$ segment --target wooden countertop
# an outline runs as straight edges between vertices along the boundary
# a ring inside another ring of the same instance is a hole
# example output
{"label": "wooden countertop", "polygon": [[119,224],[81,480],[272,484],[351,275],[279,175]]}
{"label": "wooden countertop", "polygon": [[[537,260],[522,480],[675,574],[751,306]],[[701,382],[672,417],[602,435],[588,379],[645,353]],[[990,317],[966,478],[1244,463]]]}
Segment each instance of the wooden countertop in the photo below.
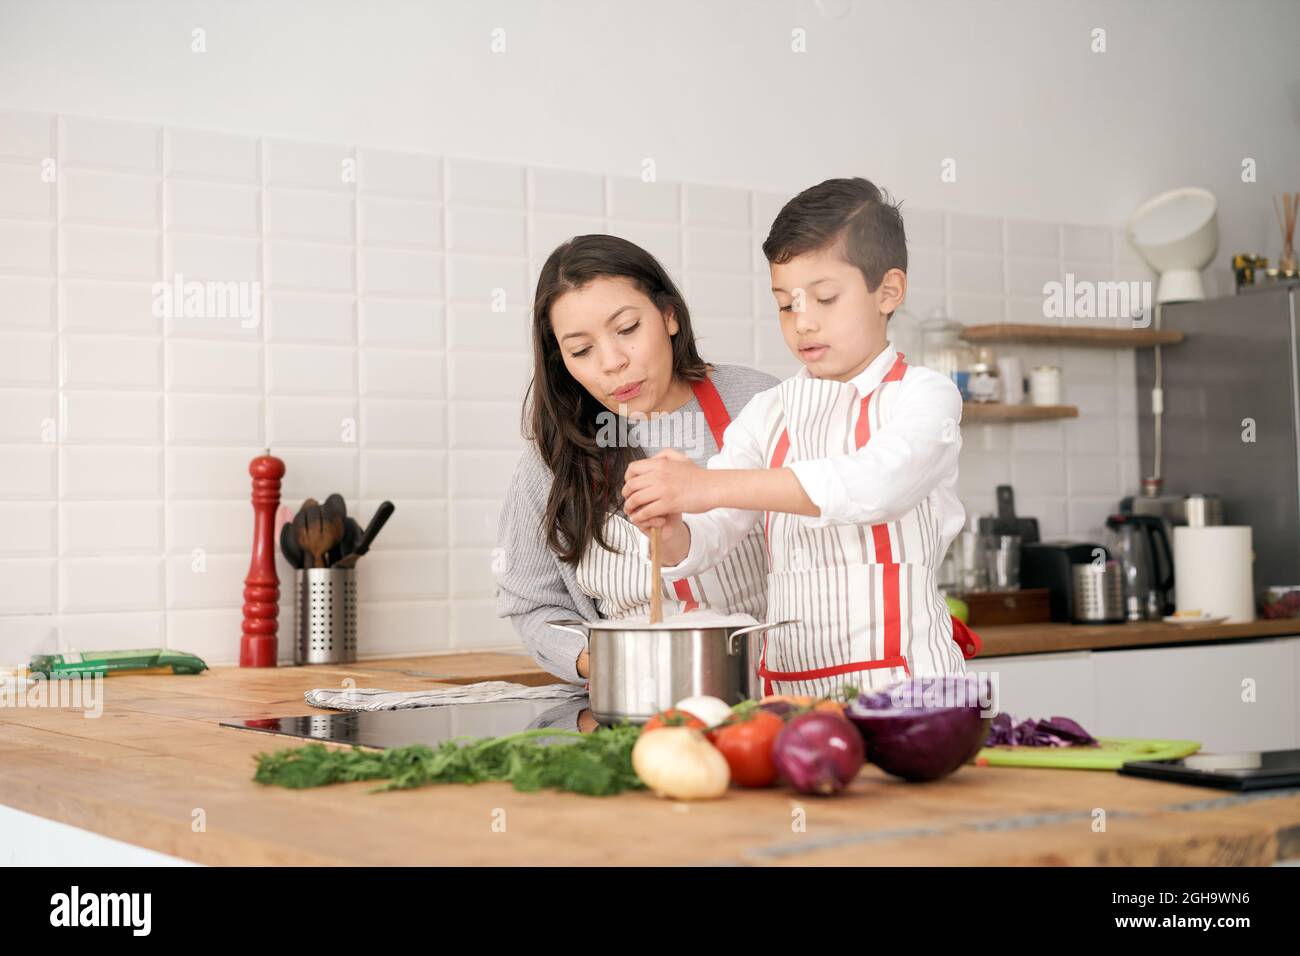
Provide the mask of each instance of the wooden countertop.
{"label": "wooden countertop", "polygon": [[[224,865],[445,864],[645,864],[842,865],[848,864],[1253,865],[1300,857],[1300,791],[1242,796],[1097,772],[966,767],[943,782],[910,786],[868,766],[846,793],[834,798],[802,798],[788,790],[732,791],[723,800],[679,805],[640,791],[602,799],[550,792],[518,794],[507,784],[449,785],[371,794],[372,782],[293,791],[253,783],[254,754],[299,742],[217,726],[223,718],[307,714],[303,691],[353,678],[360,685],[410,690],[445,682],[500,678],[546,683],[550,679],[525,656],[480,653],[362,662],[356,665],[255,670],[221,667],[199,676],[121,675],[105,680],[103,715],[89,720],[78,711],[19,707],[0,708],[0,803],[191,861]],[[1092,829],[1096,807],[1108,811],[1105,833]],[[795,808],[806,811],[806,832],[792,832]],[[196,834],[190,825],[198,808],[203,810],[207,829]],[[506,831],[494,832],[504,810]]]}
{"label": "wooden countertop", "polygon": [[1300,619],[1270,620],[1261,619],[1249,623],[1196,625],[1168,624],[1158,620],[1117,624],[1081,625],[1053,623],[974,627],[983,642],[981,657],[1046,653],[1079,650],[1098,650],[1180,644],[1198,642],[1300,635]]}

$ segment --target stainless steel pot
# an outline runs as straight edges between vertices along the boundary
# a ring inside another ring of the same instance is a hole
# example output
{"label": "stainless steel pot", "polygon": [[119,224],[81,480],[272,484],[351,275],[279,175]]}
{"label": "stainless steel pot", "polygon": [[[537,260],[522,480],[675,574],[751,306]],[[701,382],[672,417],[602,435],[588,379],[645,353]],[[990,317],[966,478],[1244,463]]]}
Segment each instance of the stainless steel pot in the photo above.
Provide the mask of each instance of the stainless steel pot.
{"label": "stainless steel pot", "polygon": [[687,696],[712,695],[730,704],[763,696],[757,670],[763,632],[796,622],[759,623],[741,627],[676,628],[620,626],[617,620],[590,623],[579,620],[549,621],[550,626],[587,638],[590,670],[589,693],[593,717],[603,725],[624,721],[641,723]]}

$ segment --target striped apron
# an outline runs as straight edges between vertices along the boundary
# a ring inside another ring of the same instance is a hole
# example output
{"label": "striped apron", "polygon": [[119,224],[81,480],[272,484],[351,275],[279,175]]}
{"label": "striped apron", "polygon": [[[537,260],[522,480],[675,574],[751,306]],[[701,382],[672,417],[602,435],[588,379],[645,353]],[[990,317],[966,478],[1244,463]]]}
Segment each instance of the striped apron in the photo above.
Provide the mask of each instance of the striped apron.
{"label": "striped apron", "polygon": [[[641,551],[643,536],[623,514],[611,513],[606,518],[603,531],[612,550],[607,550],[593,541],[580,560],[575,573],[580,589],[593,601],[603,620],[649,615],[651,566]],[[664,616],[705,608],[722,614],[745,613],[763,621],[766,607],[767,556],[761,528],[757,526],[722,562],[699,574],[673,583],[660,582]],[[722,448],[723,435],[730,420],[726,407],[711,380],[691,383],[717,447]]]}
{"label": "striped apron", "polygon": [[[770,552],[768,611],[770,621],[795,620],[764,640],[759,667],[765,694],[831,695],[845,684],[872,690],[912,675],[965,673],[964,656],[976,654],[979,640],[953,619],[937,587],[936,574],[944,554],[934,492],[908,513],[882,524],[811,527],[801,515],[768,512],[763,523]],[[796,461],[844,455],[862,447],[889,419],[907,366],[901,353],[878,387],[863,399],[852,384],[803,376],[783,381],[766,452],[769,467],[777,468]]]}

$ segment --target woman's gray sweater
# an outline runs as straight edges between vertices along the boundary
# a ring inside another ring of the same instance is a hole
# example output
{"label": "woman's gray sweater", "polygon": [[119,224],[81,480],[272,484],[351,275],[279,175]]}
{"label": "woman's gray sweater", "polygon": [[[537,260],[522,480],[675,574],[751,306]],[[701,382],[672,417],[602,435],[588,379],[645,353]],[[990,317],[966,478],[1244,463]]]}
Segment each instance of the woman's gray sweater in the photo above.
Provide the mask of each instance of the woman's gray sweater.
{"label": "woman's gray sweater", "polygon": [[[586,645],[585,638],[549,627],[546,622],[566,618],[597,620],[600,616],[594,604],[578,586],[575,567],[560,561],[547,545],[546,529],[542,525],[553,476],[533,443],[529,442],[516,468],[502,506],[493,560],[498,616],[510,618],[528,652],[546,671],[571,683],[585,683],[576,670],[576,660]],[[675,447],[703,467],[718,450],[710,429],[702,426],[704,413],[694,397],[680,409],[659,418],[641,434],[645,452],[649,457],[665,447]],[[732,420],[755,394],[780,384],[778,378],[743,366],[714,364],[711,378]]]}

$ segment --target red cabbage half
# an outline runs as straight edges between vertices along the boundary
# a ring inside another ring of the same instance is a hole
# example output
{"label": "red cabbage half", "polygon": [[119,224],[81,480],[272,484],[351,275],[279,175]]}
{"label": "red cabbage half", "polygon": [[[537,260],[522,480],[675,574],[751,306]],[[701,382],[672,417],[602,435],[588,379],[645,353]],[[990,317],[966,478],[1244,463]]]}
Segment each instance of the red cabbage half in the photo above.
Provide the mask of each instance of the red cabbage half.
{"label": "red cabbage half", "polygon": [[991,704],[988,685],[974,676],[944,676],[912,678],[860,697],[846,706],[845,715],[857,728],[863,739],[867,759],[887,772],[910,781],[933,781],[951,773],[976,755],[987,735],[991,717],[985,715]]}

